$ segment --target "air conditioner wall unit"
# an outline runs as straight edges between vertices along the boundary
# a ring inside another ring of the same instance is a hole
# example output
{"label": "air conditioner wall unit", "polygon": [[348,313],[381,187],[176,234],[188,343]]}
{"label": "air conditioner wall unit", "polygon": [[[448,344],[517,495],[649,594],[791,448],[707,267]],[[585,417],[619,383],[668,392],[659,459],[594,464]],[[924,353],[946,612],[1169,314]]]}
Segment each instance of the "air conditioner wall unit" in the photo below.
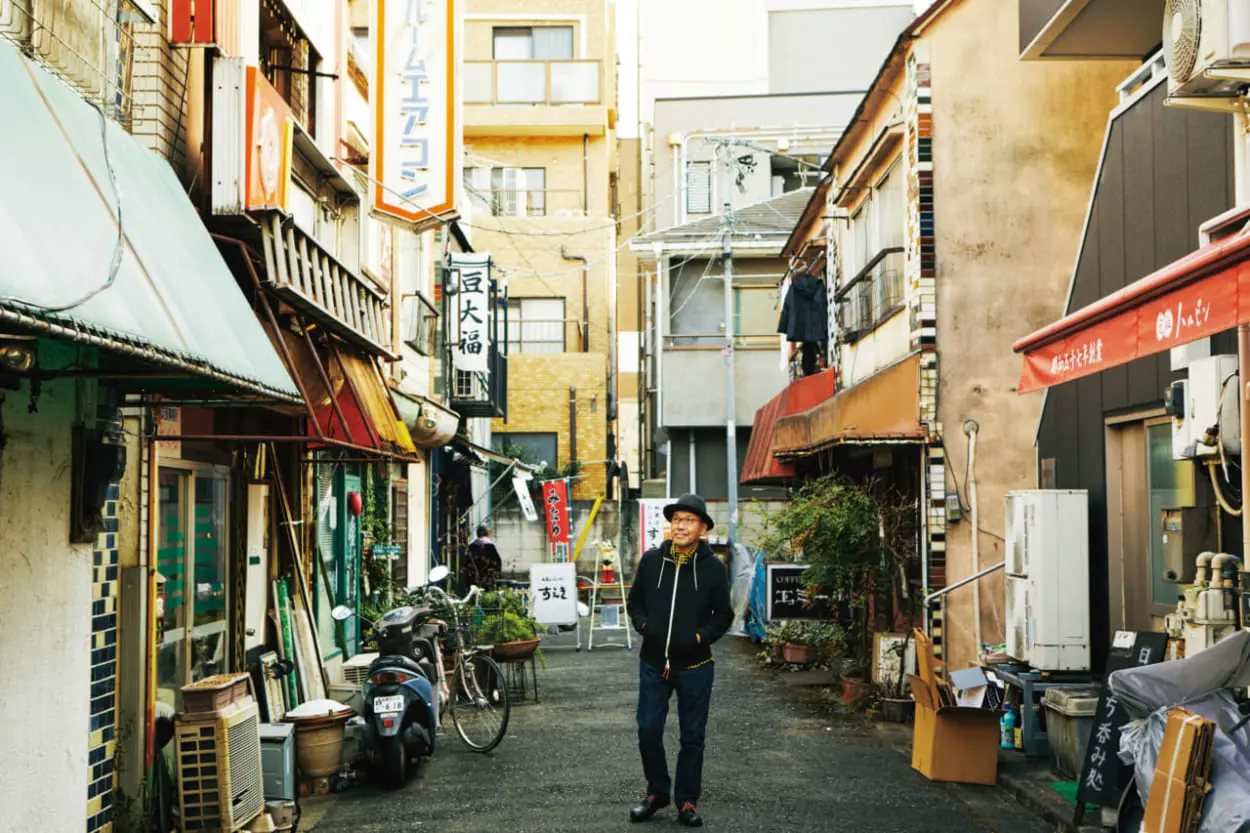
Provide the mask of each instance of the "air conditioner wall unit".
{"label": "air conditioner wall unit", "polygon": [[1167,0],[1162,25],[1163,50],[1169,76],[1168,104],[1213,109],[1230,108],[1245,85],[1250,84],[1250,5],[1241,0]]}

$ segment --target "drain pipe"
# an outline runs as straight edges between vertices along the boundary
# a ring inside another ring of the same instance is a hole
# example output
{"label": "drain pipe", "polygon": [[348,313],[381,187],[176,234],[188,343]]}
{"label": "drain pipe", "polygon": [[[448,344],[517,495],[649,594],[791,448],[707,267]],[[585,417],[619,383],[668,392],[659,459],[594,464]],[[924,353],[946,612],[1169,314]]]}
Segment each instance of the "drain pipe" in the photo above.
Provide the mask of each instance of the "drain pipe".
{"label": "drain pipe", "polygon": [[570,462],[577,462],[577,416],[576,387],[569,386],[569,454]]}
{"label": "drain pipe", "polygon": [[[972,570],[975,575],[980,572],[979,527],[977,485],[975,466],[976,443],[979,425],[974,419],[968,419],[963,424],[963,429],[968,438],[967,479],[969,492],[971,536]],[[974,625],[974,633],[976,656],[980,656],[982,648],[981,600],[980,585],[973,587]]]}
{"label": "drain pipe", "polygon": [[588,258],[582,255],[569,255],[565,246],[561,245],[561,256],[565,261],[581,263],[582,287],[581,349],[581,353],[588,352],[589,330],[588,285]]}
{"label": "drain pipe", "polygon": [[588,140],[588,134],[583,133],[583,210],[584,216],[589,216],[589,195],[588,191],[589,185],[589,163]]}

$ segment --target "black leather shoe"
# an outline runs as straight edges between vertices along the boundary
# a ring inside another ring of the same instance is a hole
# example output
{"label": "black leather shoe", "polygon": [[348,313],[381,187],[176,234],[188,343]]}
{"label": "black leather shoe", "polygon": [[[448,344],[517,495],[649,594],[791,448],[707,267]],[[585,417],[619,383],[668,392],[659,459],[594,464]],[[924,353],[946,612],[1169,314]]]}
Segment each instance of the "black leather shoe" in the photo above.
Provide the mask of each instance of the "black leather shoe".
{"label": "black leather shoe", "polygon": [[678,821],[682,826],[691,827],[703,827],[703,819],[698,814],[694,805],[690,803],[686,803],[682,807],[678,815]]}
{"label": "black leather shoe", "polygon": [[638,807],[633,808],[630,812],[630,822],[645,822],[649,820],[661,809],[669,805],[669,801],[650,794]]}

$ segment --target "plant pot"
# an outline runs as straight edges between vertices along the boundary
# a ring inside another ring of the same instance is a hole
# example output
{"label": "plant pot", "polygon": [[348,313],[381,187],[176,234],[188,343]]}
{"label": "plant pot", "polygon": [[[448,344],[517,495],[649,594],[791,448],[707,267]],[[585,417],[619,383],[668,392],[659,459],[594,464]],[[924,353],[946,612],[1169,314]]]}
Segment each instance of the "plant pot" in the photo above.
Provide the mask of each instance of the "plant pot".
{"label": "plant pot", "polygon": [[881,702],[882,713],[885,721],[896,723],[907,723],[911,721],[915,707],[915,702],[910,699],[885,698]]}
{"label": "plant pot", "polygon": [[803,665],[808,663],[810,658],[810,647],[805,645],[798,645],[791,643],[786,643],[783,648],[783,657],[787,663]]}
{"label": "plant pot", "polygon": [[530,659],[537,649],[541,641],[538,637],[530,640],[517,640],[494,645],[491,651],[492,658],[501,662],[518,662]]}
{"label": "plant pot", "polygon": [[868,698],[872,692],[871,684],[867,679],[859,677],[849,677],[845,673],[840,676],[843,683],[842,703],[852,705]]}

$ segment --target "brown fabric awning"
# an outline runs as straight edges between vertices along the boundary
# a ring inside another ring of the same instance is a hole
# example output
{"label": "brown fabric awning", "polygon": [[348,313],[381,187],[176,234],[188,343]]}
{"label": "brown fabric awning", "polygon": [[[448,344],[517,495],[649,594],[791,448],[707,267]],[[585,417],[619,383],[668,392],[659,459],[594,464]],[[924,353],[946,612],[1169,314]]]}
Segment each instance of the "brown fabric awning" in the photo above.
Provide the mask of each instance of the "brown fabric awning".
{"label": "brown fabric awning", "polygon": [[832,397],[836,389],[836,370],[828,370],[821,373],[799,379],[789,385],[757,411],[739,482],[744,485],[775,485],[784,483],[796,474],[793,465],[777,459],[774,455],[774,436],[776,423],[780,419],[803,411]]}
{"label": "brown fabric awning", "polygon": [[868,379],[801,413],[778,419],[774,435],[774,454],[783,460],[806,456],[840,444],[869,444],[885,442],[922,442],[928,434],[919,421],[920,355],[914,354]]}

